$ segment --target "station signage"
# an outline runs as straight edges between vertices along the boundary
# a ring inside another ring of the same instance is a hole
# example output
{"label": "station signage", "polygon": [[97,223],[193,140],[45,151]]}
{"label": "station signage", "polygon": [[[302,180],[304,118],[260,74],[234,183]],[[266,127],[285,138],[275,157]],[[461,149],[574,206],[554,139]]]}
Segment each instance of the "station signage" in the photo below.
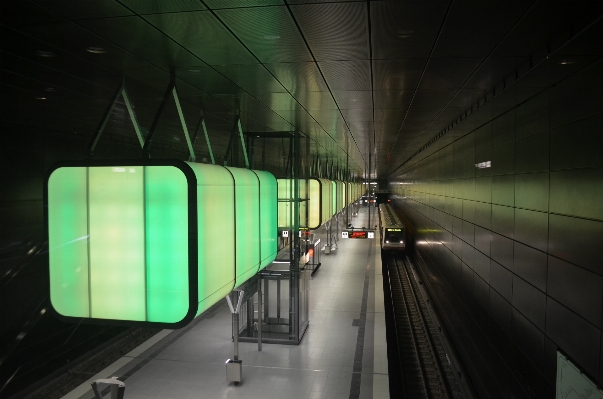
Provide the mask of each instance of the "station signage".
{"label": "station signage", "polygon": [[363,230],[345,230],[343,231],[342,232],[342,238],[367,239],[374,239],[375,235],[375,231]]}

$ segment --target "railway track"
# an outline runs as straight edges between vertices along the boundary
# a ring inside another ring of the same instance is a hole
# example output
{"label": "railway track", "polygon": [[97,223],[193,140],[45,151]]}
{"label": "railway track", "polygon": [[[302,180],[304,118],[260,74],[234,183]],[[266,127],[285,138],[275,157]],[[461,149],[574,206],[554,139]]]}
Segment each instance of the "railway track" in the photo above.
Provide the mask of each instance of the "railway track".
{"label": "railway track", "polygon": [[389,275],[389,283],[392,300],[395,330],[398,343],[399,358],[402,377],[403,398],[413,399],[417,398],[436,399],[457,399],[466,398],[456,376],[455,372],[441,338],[439,328],[432,316],[425,298],[408,259],[399,256],[388,256],[386,261]]}

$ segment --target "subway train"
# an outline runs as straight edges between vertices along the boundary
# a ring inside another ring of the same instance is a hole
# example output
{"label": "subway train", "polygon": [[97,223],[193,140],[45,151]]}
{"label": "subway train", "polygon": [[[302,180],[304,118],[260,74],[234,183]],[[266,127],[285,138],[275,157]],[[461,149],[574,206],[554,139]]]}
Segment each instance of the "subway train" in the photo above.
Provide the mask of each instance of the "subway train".
{"label": "subway train", "polygon": [[379,205],[380,225],[380,231],[381,249],[389,251],[404,251],[406,243],[405,230],[404,226],[393,210],[390,204],[387,203]]}

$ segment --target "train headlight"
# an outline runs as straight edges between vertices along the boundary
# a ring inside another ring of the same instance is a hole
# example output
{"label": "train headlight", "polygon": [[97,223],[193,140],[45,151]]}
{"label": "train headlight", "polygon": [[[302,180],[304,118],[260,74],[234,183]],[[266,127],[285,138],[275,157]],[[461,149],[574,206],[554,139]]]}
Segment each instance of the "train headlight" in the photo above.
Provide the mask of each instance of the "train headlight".
{"label": "train headlight", "polygon": [[390,242],[386,240],[385,242],[388,243]]}
{"label": "train headlight", "polygon": [[400,241],[400,243],[403,243],[403,241]]}

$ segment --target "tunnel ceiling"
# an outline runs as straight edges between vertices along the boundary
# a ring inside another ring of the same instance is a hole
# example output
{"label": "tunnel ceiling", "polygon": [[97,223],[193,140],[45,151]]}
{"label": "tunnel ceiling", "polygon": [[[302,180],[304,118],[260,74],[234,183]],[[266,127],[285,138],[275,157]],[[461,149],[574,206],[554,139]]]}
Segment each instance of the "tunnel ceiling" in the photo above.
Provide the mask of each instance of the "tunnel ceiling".
{"label": "tunnel ceiling", "polygon": [[[345,167],[347,156],[350,169],[361,175],[368,169],[369,155],[379,178],[395,177],[399,168],[414,154],[473,109],[489,101],[500,86],[529,70],[529,76],[516,86],[538,91],[601,56],[601,2],[461,1],[350,1],[334,2],[314,0],[97,0],[93,1],[69,0],[5,1],[1,3],[2,120],[6,123],[90,135],[101,119],[123,77],[143,131],[151,125],[173,71],[189,130],[194,130],[202,109],[216,154],[225,151],[237,108],[245,132],[300,131],[312,139],[311,154]],[[166,145],[184,145],[175,105],[167,106],[155,140]],[[114,136],[136,137],[124,106],[119,102],[106,130]],[[459,135],[480,122],[478,118],[455,130]],[[270,153],[276,163],[284,151],[270,146]]]}

